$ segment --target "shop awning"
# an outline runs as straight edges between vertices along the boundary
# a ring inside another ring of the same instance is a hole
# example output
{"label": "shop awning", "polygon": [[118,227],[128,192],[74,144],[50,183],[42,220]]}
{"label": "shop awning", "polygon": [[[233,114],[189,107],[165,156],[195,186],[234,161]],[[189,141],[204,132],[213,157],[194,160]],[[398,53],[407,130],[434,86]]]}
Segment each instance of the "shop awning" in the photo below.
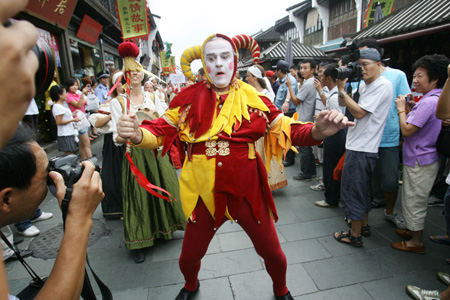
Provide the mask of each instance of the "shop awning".
{"label": "shop awning", "polygon": [[319,46],[318,48],[323,51],[331,50],[340,48],[340,46],[345,39],[341,37],[342,38],[335,39],[327,42]]}
{"label": "shop awning", "polygon": [[[327,57],[325,53],[321,50],[304,44],[299,42],[293,42],[292,44],[294,60],[296,59],[313,58],[323,58]],[[284,59],[286,51],[287,42],[280,42],[282,41],[276,43],[262,52],[261,53],[261,59],[267,60],[270,59]]]}
{"label": "shop awning", "polygon": [[450,22],[450,4],[448,0],[419,0],[411,5],[403,9],[396,11],[382,19],[378,22],[364,29],[355,35],[352,39],[361,40],[367,38],[371,38],[378,39],[399,34],[402,34],[436,26]]}
{"label": "shop awning", "polygon": [[[376,39],[380,44],[389,43],[397,41],[450,30],[450,9],[449,0],[418,0],[409,6],[396,11],[377,22],[351,36],[353,40],[362,40],[368,38]],[[328,53],[338,52],[347,50],[346,47],[330,50],[324,50]]]}

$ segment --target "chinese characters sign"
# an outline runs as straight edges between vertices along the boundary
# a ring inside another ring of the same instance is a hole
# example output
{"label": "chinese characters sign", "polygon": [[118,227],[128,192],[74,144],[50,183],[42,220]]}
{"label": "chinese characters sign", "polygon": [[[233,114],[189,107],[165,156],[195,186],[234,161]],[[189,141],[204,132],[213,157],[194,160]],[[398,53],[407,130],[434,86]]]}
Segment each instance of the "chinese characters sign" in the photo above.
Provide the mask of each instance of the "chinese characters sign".
{"label": "chinese characters sign", "polygon": [[92,44],[96,44],[98,38],[102,30],[103,26],[97,22],[87,15],[84,15],[83,19],[76,35],[76,37],[77,37],[86,41]]}
{"label": "chinese characters sign", "polygon": [[162,72],[165,74],[175,73],[175,58],[176,57],[172,56],[167,57],[167,52],[165,51],[161,51],[160,53]]}
{"label": "chinese characters sign", "polygon": [[70,20],[78,0],[30,0],[25,10],[31,14],[36,16],[48,22],[55,24],[60,28],[67,29]]}
{"label": "chinese characters sign", "polygon": [[139,39],[147,40],[150,32],[148,18],[148,13],[147,4],[146,0],[117,0],[116,2],[118,15],[121,26],[122,32],[122,36],[124,41],[131,41]]}

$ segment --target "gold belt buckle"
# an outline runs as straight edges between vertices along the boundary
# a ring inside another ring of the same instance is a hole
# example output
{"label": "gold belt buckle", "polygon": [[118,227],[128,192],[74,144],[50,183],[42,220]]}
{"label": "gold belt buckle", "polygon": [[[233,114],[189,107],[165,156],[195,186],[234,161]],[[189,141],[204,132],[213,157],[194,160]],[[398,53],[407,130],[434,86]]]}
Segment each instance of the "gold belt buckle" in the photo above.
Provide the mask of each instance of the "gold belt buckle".
{"label": "gold belt buckle", "polygon": [[229,143],[228,141],[222,140],[218,142],[218,148],[219,146],[218,152],[220,156],[228,156],[230,154]]}
{"label": "gold belt buckle", "polygon": [[[224,140],[218,141],[218,142],[214,140],[210,141],[206,141],[205,144],[206,148],[205,153],[208,156],[216,156],[217,152],[220,156],[226,156],[230,154],[229,143],[228,141],[222,141]],[[214,148],[218,145],[219,149]]]}

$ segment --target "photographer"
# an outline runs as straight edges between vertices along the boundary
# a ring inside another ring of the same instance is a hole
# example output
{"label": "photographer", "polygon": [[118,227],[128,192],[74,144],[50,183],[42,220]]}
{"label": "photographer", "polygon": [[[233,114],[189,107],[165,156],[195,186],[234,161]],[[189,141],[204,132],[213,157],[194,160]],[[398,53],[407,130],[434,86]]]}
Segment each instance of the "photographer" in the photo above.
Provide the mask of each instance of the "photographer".
{"label": "photographer", "polygon": [[[45,198],[47,193],[47,177],[50,176],[56,187],[57,197],[60,204],[65,195],[66,189],[63,178],[58,172],[47,172],[48,160],[46,153],[36,142],[34,134],[27,127],[20,126],[11,140],[0,152],[0,227],[8,225],[29,218],[35,214],[35,210]],[[74,185],[65,225],[65,233],[52,272],[38,295],[35,299],[78,299],[83,285],[84,273],[88,239],[92,224],[92,216],[96,208],[104,196],[100,176],[91,162],[83,162],[84,171],[78,182]],[[1,298],[5,296],[6,289],[1,288]],[[0,286],[5,286],[6,282],[2,280]]]}
{"label": "photographer", "polygon": [[351,220],[351,230],[347,232],[335,232],[333,236],[338,241],[358,248],[363,246],[361,235],[370,236],[370,227],[368,223],[368,214],[371,209],[371,200],[368,193],[372,175],[378,156],[378,150],[389,111],[393,95],[393,86],[386,78],[381,76],[381,57],[377,49],[361,49],[358,62],[361,67],[363,82],[360,87],[360,96],[358,104],[346,93],[345,88],[348,78],[337,81],[339,96],[339,105],[346,106],[355,118],[356,124],[355,128],[349,128],[346,140],[346,153],[341,184],[341,199],[347,220]]}

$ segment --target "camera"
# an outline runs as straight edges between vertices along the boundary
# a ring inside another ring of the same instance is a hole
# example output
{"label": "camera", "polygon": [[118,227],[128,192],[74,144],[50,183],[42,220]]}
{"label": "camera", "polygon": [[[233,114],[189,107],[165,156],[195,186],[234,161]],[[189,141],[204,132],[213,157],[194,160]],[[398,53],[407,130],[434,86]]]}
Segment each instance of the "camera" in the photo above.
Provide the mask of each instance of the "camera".
{"label": "camera", "polygon": [[43,94],[49,87],[52,81],[54,76],[55,66],[55,62],[53,54],[48,44],[40,37],[32,50],[37,57],[39,64],[38,70],[35,75],[35,79],[36,95]]}
{"label": "camera", "polygon": [[[35,95],[37,96],[43,94],[49,87],[52,81],[54,76],[55,66],[55,62],[52,50],[49,46],[40,36],[38,40],[31,50],[37,56],[39,66],[37,71],[35,75],[35,83],[36,91]],[[4,23],[4,27],[8,27],[15,21],[10,19]]]}
{"label": "camera", "polygon": [[347,67],[337,68],[331,71],[331,75],[333,79],[338,79],[342,80],[343,79],[348,78],[348,82],[359,82],[362,78],[362,69],[358,62],[351,62],[349,63],[348,63]]}
{"label": "camera", "polygon": [[[77,163],[78,156],[74,154],[67,154],[69,155],[57,156],[49,159],[48,172],[54,171],[60,173],[64,180],[65,186],[70,186],[76,183],[80,178],[84,170],[84,168],[81,163],[82,162]],[[56,197],[56,188],[53,182],[49,176],[47,182],[51,193]],[[95,166],[95,171],[100,171],[97,158],[96,156],[90,158],[82,161],[91,161]]]}
{"label": "camera", "polygon": [[331,73],[332,79],[338,79],[342,80],[343,79],[348,78],[348,82],[357,82],[361,81],[362,77],[362,69],[358,62],[357,62],[360,56],[360,53],[356,43],[353,41],[346,43],[347,53],[350,57],[350,61],[346,67],[338,68],[334,69]]}

